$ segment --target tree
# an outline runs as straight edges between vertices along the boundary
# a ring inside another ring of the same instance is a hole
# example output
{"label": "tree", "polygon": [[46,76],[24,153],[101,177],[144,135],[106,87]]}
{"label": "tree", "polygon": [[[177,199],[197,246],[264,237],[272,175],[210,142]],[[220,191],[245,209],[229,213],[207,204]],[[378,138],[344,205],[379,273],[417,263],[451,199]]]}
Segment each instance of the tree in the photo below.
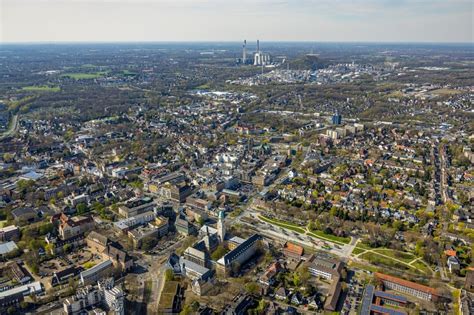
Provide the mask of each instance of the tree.
{"label": "tree", "polygon": [[83,214],[88,211],[87,206],[87,205],[83,203],[79,203],[76,207],[77,213],[79,214]]}
{"label": "tree", "polygon": [[400,221],[395,221],[393,224],[393,228],[397,231],[403,231],[404,229],[404,222]]}
{"label": "tree", "polygon": [[72,129],[69,129],[65,132],[64,136],[63,136],[66,142],[70,141],[74,135],[74,133]]}
{"label": "tree", "polygon": [[301,280],[300,275],[296,272],[294,272],[293,275],[293,282],[294,286],[299,286],[301,284]]}
{"label": "tree", "polygon": [[311,277],[311,275],[307,266],[306,265],[302,267],[300,271],[300,276],[301,282],[305,285],[307,285],[308,282]]}
{"label": "tree", "polygon": [[41,199],[37,199],[35,202],[35,207],[38,208],[43,204],[43,201]]}
{"label": "tree", "polygon": [[29,258],[26,262],[28,266],[34,274],[38,274],[39,270],[39,266],[37,261],[33,258]]}
{"label": "tree", "polygon": [[203,217],[199,217],[197,220],[197,223],[201,226],[203,226],[204,225],[204,221]]}
{"label": "tree", "polygon": [[70,252],[72,249],[72,245],[70,244],[67,244],[63,245],[63,251],[66,253]]}
{"label": "tree", "polygon": [[258,294],[259,292],[259,286],[254,282],[248,282],[250,283],[246,283],[244,287],[246,291],[250,294]]}
{"label": "tree", "polygon": [[53,243],[49,243],[45,245],[45,251],[48,253],[54,254],[54,245]]}
{"label": "tree", "polygon": [[102,219],[106,219],[107,218],[107,214],[105,208],[105,206],[99,202],[94,202],[91,207],[93,211],[94,211],[99,214]]}
{"label": "tree", "polygon": [[16,184],[17,187],[20,191],[25,192],[30,189],[34,186],[34,182],[35,181],[31,180],[20,179]]}
{"label": "tree", "polygon": [[181,255],[184,251],[186,249],[196,242],[197,238],[196,237],[191,235],[192,236],[188,236],[183,242],[180,248],[177,249],[176,252],[177,255]]}
{"label": "tree", "polygon": [[266,265],[273,261],[274,259],[274,257],[271,251],[265,251],[264,260],[264,261]]}
{"label": "tree", "polygon": [[324,229],[324,233],[327,234],[332,235],[333,234],[333,230],[329,227],[327,227]]}
{"label": "tree", "polygon": [[180,315],[185,315],[192,314],[196,313],[199,309],[200,305],[198,301],[194,301],[189,304],[185,305],[183,309],[180,313]]}
{"label": "tree", "polygon": [[9,163],[10,161],[11,163],[14,157],[12,154],[8,153],[4,153],[3,156],[3,158],[4,162]]}
{"label": "tree", "polygon": [[178,314],[181,315],[189,315],[193,313],[191,309],[191,306],[190,305],[186,305],[182,308],[184,309]]}
{"label": "tree", "polygon": [[78,287],[76,280],[75,282],[74,278],[69,278],[68,283],[68,287],[70,295],[71,295],[75,294],[77,290],[77,285]]}
{"label": "tree", "polygon": [[49,223],[43,224],[40,226],[38,231],[41,236],[45,235],[52,232],[54,230],[54,226],[53,224],[48,222]]}
{"label": "tree", "polygon": [[221,243],[216,249],[211,255],[212,260],[216,261],[220,259],[222,257],[228,252]]}
{"label": "tree", "polygon": [[91,207],[92,210],[95,211],[99,212],[105,208],[104,205],[99,202],[98,203],[97,201],[93,203]]}
{"label": "tree", "polygon": [[23,302],[20,302],[20,308],[24,310],[28,308],[29,307],[29,303],[25,301],[21,301]]}
{"label": "tree", "polygon": [[131,187],[136,189],[143,190],[144,185],[142,181],[138,180],[131,182],[130,185]]}

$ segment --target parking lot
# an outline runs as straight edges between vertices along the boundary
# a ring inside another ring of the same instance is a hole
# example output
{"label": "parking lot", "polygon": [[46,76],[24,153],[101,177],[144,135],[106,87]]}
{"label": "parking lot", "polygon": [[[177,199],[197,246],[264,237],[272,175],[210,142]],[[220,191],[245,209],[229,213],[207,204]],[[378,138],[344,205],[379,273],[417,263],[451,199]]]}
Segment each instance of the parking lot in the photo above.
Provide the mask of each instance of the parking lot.
{"label": "parking lot", "polygon": [[348,284],[348,290],[342,307],[341,314],[351,315],[353,314],[357,314],[360,305],[362,300],[362,296],[364,291],[364,287],[356,278],[352,278]]}
{"label": "parking lot", "polygon": [[40,266],[39,271],[39,275],[45,277],[54,275],[53,273],[64,269],[73,265],[77,266],[81,266],[88,262],[102,261],[98,255],[94,255],[84,248],[83,250],[56,257],[56,258],[43,262]]}

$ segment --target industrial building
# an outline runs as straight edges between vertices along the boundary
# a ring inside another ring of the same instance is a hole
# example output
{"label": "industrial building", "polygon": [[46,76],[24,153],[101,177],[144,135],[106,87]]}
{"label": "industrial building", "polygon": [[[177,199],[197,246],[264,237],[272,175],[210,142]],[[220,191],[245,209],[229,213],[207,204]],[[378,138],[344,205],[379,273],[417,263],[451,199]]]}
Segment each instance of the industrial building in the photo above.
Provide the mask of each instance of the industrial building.
{"label": "industrial building", "polygon": [[242,57],[240,60],[241,64],[245,65],[264,66],[270,65],[272,63],[272,59],[270,54],[263,52],[260,48],[260,43],[258,39],[257,41],[257,45],[256,50],[253,56],[249,58],[247,52],[247,42],[245,39],[242,48]]}

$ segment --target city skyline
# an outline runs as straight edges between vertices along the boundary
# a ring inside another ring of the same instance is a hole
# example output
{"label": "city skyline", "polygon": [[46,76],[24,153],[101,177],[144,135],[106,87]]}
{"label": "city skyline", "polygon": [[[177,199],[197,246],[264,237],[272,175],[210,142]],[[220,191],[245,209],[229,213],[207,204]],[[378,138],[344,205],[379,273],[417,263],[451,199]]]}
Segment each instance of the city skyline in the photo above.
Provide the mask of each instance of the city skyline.
{"label": "city skyline", "polygon": [[459,0],[442,1],[368,0],[348,1],[308,0],[286,1],[257,0],[253,1],[183,0],[174,1],[166,0],[75,0],[71,1],[57,0],[3,0],[1,5],[0,42],[122,42],[193,41],[239,41],[243,38],[260,38],[266,41],[374,42],[473,42],[473,5],[471,1]]}

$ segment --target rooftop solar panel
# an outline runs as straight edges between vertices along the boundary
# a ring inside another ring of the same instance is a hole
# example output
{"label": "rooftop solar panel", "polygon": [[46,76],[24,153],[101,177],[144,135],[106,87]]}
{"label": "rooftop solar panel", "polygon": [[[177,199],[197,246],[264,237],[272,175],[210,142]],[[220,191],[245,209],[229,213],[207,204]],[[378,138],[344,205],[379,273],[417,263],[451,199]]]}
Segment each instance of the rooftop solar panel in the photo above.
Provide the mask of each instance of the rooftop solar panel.
{"label": "rooftop solar panel", "polygon": [[404,312],[399,311],[383,307],[384,306],[372,305],[370,309],[373,311],[384,314],[393,315],[406,315],[406,313]]}
{"label": "rooftop solar panel", "polygon": [[407,303],[407,298],[402,296],[396,295],[381,291],[375,291],[374,295],[377,297],[380,297],[384,299],[387,299],[403,303]]}
{"label": "rooftop solar panel", "polygon": [[364,292],[362,300],[361,310],[360,313],[362,315],[370,315],[370,310],[372,303],[374,292],[374,286],[372,285],[367,285]]}

